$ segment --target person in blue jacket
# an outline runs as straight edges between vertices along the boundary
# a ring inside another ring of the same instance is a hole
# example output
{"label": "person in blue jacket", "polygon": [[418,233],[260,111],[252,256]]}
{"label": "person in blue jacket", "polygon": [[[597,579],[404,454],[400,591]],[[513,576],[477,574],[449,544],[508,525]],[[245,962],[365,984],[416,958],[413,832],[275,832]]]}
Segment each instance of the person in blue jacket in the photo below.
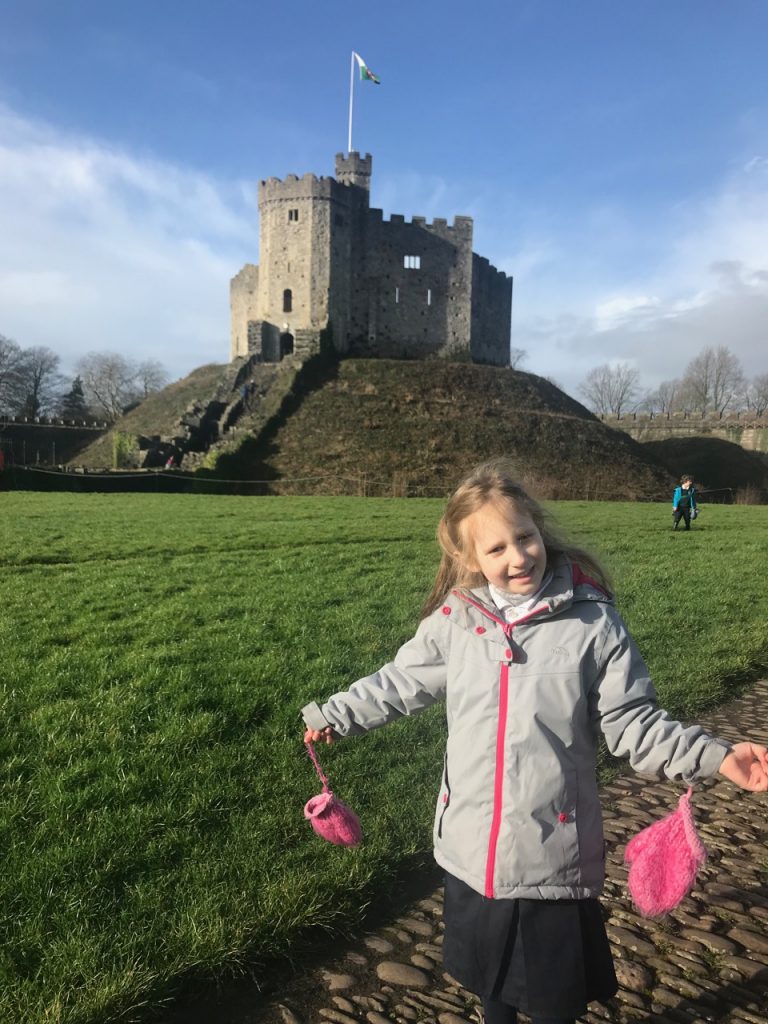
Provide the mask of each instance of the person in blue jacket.
{"label": "person in blue jacket", "polygon": [[697,512],[696,496],[693,477],[691,474],[682,474],[680,485],[675,488],[673,499],[673,529],[677,530],[682,518],[685,530],[690,530],[691,519],[696,518]]}

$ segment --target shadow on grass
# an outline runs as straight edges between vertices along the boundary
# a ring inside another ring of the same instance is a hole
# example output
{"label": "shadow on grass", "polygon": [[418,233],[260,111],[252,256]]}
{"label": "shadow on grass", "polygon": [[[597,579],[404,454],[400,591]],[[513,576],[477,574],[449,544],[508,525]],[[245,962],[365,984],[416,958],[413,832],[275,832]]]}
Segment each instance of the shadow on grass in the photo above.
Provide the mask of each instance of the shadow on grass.
{"label": "shadow on grass", "polygon": [[[443,871],[435,864],[430,853],[412,856],[404,861],[394,878],[387,883],[386,890],[373,897],[362,910],[358,924],[345,929],[340,925],[331,933],[321,929],[312,929],[297,937],[290,955],[254,964],[251,969],[254,977],[191,982],[184,986],[184,993],[167,1010],[158,1012],[153,1019],[163,1024],[246,1024],[265,1018],[278,998],[287,1000],[302,1015],[330,1003],[330,997],[326,991],[319,991],[313,976],[318,969],[343,958],[349,952],[360,952],[363,936],[390,924],[414,902],[429,896],[442,883]],[[372,969],[350,962],[348,971],[364,984]],[[371,990],[379,986],[376,982],[370,985]]]}

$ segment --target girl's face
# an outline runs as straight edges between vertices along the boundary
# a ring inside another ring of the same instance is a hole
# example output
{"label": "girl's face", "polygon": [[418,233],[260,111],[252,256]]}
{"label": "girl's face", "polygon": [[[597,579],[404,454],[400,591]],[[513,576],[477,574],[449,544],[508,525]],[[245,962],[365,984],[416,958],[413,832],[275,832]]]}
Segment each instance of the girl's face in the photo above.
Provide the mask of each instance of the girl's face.
{"label": "girl's face", "polygon": [[506,501],[488,502],[462,522],[462,530],[468,554],[467,567],[472,571],[480,571],[490,584],[507,593],[524,596],[533,596],[540,588],[546,570],[547,554],[540,532],[531,518],[524,510],[518,510],[512,502]]}

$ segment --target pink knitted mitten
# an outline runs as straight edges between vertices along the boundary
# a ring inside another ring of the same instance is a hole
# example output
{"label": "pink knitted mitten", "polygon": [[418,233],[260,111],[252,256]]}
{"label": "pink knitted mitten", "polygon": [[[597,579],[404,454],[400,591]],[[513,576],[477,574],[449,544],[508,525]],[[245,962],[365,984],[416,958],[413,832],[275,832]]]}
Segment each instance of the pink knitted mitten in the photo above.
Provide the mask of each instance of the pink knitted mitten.
{"label": "pink knitted mitten", "polygon": [[315,832],[329,842],[343,846],[356,846],[362,841],[362,829],[357,815],[330,791],[328,781],[321,768],[312,743],[306,742],[307,751],[323,784],[322,792],[308,801],[304,808],[304,815],[310,822]]}
{"label": "pink knitted mitten", "polygon": [[660,917],[676,907],[692,889],[699,869],[707,857],[706,850],[697,832],[690,805],[692,787],[679,800],[677,810],[643,830],[631,839],[625,850],[625,861],[629,864],[628,885],[634,903],[642,915],[649,917]]}

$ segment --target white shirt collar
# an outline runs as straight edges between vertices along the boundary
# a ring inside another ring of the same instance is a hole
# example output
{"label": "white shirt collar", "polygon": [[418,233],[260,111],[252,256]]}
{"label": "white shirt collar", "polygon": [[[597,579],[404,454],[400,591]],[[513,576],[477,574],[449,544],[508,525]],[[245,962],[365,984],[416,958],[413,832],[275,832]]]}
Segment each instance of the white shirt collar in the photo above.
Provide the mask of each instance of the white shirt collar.
{"label": "white shirt collar", "polygon": [[552,579],[552,573],[548,571],[542,581],[542,585],[536,593],[530,597],[523,597],[505,592],[490,584],[488,585],[491,598],[498,609],[502,614],[507,622],[517,621],[533,609],[540,600],[542,594]]}

